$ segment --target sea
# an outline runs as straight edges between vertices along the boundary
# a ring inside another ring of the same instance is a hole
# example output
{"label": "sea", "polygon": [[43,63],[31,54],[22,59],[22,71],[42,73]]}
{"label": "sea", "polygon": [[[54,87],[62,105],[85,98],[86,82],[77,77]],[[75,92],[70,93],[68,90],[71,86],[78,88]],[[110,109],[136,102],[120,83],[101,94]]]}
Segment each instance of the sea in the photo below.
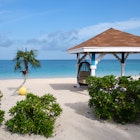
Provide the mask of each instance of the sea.
{"label": "sea", "polygon": [[[50,78],[69,77],[76,77],[76,60],[40,60],[41,66],[40,68],[35,68],[29,67],[29,73],[28,78]],[[121,74],[121,65],[119,61],[114,59],[110,60],[111,59],[105,60],[103,59],[98,63],[96,71],[96,76],[100,76],[111,75],[120,76]],[[14,70],[15,64],[16,63],[11,60],[0,60],[0,79],[19,79],[23,78],[23,76],[21,72],[17,71],[15,72]],[[125,75],[127,76],[131,75],[132,76],[140,76],[140,59],[128,59],[125,64]]]}

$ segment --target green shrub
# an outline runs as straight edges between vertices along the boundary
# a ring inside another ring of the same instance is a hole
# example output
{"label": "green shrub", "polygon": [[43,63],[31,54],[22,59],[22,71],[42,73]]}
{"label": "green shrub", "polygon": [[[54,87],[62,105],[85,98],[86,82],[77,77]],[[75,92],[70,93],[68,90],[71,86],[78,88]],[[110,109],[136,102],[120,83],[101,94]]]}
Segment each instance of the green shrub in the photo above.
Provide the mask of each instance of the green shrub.
{"label": "green shrub", "polygon": [[[0,125],[1,125],[4,119],[4,113],[6,113],[2,110],[0,110]],[[0,90],[0,102],[2,97],[3,96]],[[0,104],[1,106],[1,102]]]}
{"label": "green shrub", "polygon": [[90,77],[87,79],[88,89],[90,97],[89,104],[90,107],[94,106],[95,110],[95,114],[100,118],[105,119],[112,119],[114,120],[122,123],[131,122],[137,119],[140,112],[140,79],[138,80],[133,80],[133,79],[129,77],[125,77],[115,78],[115,76],[111,76],[105,76],[101,78],[99,77]]}
{"label": "green shrub", "polygon": [[28,133],[29,134],[33,133],[36,134],[45,135],[43,136],[48,137],[52,136],[54,127],[54,124],[57,117],[58,116],[61,114],[62,110],[59,104],[57,103],[56,102],[56,98],[52,96],[54,95],[49,94],[45,94],[45,95],[41,97],[31,94],[33,93],[28,93],[25,100],[23,100],[19,102],[17,102],[16,106],[12,107],[9,111],[9,112],[12,117],[11,119],[6,122],[7,129],[14,133],[18,132],[19,133],[24,134]]}

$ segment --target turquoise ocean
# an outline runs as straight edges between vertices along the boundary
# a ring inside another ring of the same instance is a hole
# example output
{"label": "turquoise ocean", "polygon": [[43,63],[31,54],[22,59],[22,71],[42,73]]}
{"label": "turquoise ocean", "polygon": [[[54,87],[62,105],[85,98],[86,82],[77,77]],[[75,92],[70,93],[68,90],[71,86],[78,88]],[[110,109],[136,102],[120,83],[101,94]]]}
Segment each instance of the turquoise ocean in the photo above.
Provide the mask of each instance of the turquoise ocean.
{"label": "turquoise ocean", "polygon": [[[41,66],[40,68],[35,68],[37,69],[30,68],[30,70],[28,78],[48,78],[67,77],[76,77],[76,60],[40,60]],[[118,61],[113,59],[114,60],[102,60],[98,63],[96,71],[96,74],[97,76],[112,75],[120,76],[121,67],[119,62]],[[14,68],[15,64],[12,60],[0,60],[0,79],[18,79],[23,78],[23,76],[21,72],[14,72]],[[131,75],[136,76],[134,75],[140,76],[140,59],[132,60],[130,60],[128,59],[125,64],[125,74],[126,76]]]}

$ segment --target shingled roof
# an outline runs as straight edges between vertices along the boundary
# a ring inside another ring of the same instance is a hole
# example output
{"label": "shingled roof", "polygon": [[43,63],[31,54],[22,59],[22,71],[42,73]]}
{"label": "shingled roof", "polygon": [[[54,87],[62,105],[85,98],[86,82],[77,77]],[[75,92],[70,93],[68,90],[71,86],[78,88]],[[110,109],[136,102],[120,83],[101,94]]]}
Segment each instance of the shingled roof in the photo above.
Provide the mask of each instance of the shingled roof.
{"label": "shingled roof", "polygon": [[107,30],[88,40],[80,44],[73,47],[68,50],[69,52],[82,48],[86,48],[86,47],[90,48],[90,47],[92,48],[97,47],[101,48],[102,46],[103,48],[110,47],[108,48],[117,47],[139,47],[140,49],[140,36],[138,36],[128,33],[118,30],[111,28]]}

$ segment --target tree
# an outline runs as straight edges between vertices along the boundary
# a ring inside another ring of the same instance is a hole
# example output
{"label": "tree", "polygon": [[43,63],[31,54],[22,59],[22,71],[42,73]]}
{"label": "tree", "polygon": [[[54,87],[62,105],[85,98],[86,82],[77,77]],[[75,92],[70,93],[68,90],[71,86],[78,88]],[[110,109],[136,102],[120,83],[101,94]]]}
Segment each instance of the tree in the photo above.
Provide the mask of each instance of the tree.
{"label": "tree", "polygon": [[14,59],[12,59],[16,62],[15,65],[15,71],[20,70],[24,76],[24,80],[20,87],[23,86],[24,83],[26,82],[29,71],[29,66],[33,67],[34,68],[40,67],[40,62],[36,59],[37,53],[37,52],[38,51],[34,50],[27,51],[27,49],[24,50],[26,51],[18,50]]}

